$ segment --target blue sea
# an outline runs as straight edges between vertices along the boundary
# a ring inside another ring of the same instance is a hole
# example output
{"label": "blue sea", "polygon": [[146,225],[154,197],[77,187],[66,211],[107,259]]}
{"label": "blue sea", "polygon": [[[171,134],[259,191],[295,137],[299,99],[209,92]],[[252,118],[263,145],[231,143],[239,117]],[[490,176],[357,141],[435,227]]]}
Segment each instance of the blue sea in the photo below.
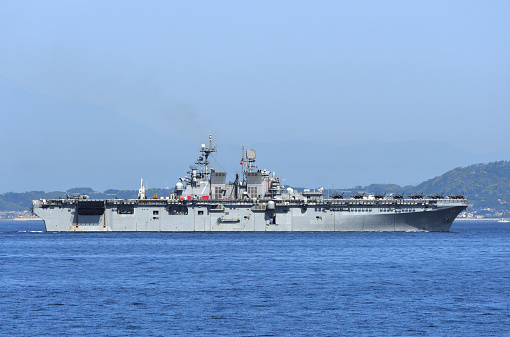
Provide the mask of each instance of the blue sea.
{"label": "blue sea", "polygon": [[42,221],[0,222],[0,334],[8,336],[80,336],[89,335],[120,336],[359,336],[510,336],[510,224],[493,222],[454,222],[450,233],[45,233]]}

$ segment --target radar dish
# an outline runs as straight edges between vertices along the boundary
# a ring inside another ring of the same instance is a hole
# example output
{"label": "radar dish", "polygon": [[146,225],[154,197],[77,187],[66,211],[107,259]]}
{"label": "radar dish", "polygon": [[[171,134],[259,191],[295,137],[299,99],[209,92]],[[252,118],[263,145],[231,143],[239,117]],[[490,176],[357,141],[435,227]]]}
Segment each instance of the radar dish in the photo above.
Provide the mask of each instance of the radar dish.
{"label": "radar dish", "polygon": [[256,154],[255,150],[251,149],[246,151],[246,155],[247,159],[254,159],[256,158]]}

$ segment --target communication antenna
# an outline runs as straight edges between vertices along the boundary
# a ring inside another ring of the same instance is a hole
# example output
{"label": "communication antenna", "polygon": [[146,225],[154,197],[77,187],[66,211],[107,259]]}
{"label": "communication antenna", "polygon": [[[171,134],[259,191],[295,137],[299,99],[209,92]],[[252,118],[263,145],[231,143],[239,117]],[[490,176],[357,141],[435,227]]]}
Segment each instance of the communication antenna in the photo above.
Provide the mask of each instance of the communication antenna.
{"label": "communication antenna", "polygon": [[243,180],[242,180],[244,183],[245,179],[245,168],[246,168],[244,164],[245,160],[244,151],[244,144],[241,149],[242,158],[240,163],[242,166],[242,176]]}

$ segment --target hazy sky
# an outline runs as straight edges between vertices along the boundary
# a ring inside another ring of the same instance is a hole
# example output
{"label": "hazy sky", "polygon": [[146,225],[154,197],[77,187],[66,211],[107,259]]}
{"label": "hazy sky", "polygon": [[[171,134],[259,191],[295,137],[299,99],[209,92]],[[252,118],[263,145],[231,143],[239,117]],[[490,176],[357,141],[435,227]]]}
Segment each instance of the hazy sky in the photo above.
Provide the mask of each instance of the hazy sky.
{"label": "hazy sky", "polygon": [[[246,144],[261,142],[306,141],[321,144],[352,145],[384,140],[390,142],[434,140],[475,153],[510,151],[510,1],[136,1],[2,1],[0,5],[0,80],[49,97],[80,102],[101,108],[105,114],[118,114],[140,125],[140,135],[130,135],[147,139],[156,134],[174,143],[184,139],[200,143],[212,132],[219,143]],[[17,111],[1,109],[0,123],[9,123],[9,115]],[[38,111],[24,111],[28,124]],[[67,128],[67,121],[54,120],[55,125]],[[90,129],[91,138],[104,137]],[[84,113],[69,108],[68,115]]]}

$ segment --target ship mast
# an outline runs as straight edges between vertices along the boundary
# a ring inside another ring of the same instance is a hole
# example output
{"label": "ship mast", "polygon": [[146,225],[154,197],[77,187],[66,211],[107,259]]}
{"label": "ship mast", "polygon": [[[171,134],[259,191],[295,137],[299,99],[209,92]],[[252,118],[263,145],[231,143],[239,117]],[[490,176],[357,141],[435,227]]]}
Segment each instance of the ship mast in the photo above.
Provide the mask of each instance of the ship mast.
{"label": "ship mast", "polygon": [[204,167],[203,171],[200,171],[200,178],[207,181],[209,184],[209,189],[210,191],[209,193],[210,197],[212,192],[210,189],[211,184],[209,165],[210,164],[209,157],[210,153],[217,152],[217,148],[212,146],[212,136],[210,133],[209,138],[209,146],[207,149],[205,144],[201,144],[201,156],[197,158],[196,164]]}
{"label": "ship mast", "polygon": [[247,174],[245,173],[252,172],[253,172],[253,169],[258,167],[255,163],[256,158],[256,154],[255,150],[251,149],[245,151],[245,148],[243,144],[241,151],[242,152],[242,156],[241,165],[243,166],[242,170],[243,176],[243,182],[246,186],[247,180]]}
{"label": "ship mast", "polygon": [[214,152],[217,152],[217,149],[212,147],[212,135],[209,135],[209,148],[205,148],[205,144],[202,144],[201,153],[202,151],[202,156],[206,158],[199,157],[199,158],[196,164],[205,166],[204,178],[208,180],[210,180],[208,177],[210,173],[209,170],[209,166],[210,162],[208,159],[210,154]]}
{"label": "ship mast", "polygon": [[244,150],[244,145],[242,145],[241,149],[242,157],[241,161],[242,169],[242,181],[244,184],[245,180],[245,170],[246,166],[244,164],[245,159]]}

